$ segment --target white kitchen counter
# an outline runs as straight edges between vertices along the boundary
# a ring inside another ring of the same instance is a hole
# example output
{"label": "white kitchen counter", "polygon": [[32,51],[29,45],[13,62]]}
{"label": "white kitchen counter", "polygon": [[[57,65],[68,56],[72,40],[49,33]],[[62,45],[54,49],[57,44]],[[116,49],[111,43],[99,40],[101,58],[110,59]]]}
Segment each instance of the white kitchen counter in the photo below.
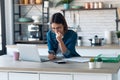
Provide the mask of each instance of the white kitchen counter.
{"label": "white kitchen counter", "polygon": [[[120,53],[120,46],[118,45],[113,45],[115,44],[111,45],[97,46],[92,47],[90,46],[79,46],[81,47],[76,46],[76,51],[82,56],[96,56],[100,54],[113,54]],[[42,45],[38,45],[39,54],[42,55],[48,55],[48,48],[46,43],[45,45],[41,44]],[[15,51],[19,51],[18,50],[16,45],[8,45],[6,46],[7,50],[7,54],[12,55],[13,55],[14,50]]]}
{"label": "white kitchen counter", "polygon": [[[80,80],[78,79],[85,80],[97,80],[95,79],[100,80],[119,80],[119,75],[118,77],[119,73],[120,63],[103,63],[102,68],[100,69],[89,69],[88,64],[89,63],[81,63],[73,62],[69,62],[65,64],[59,64],[52,62],[46,62],[42,63],[36,62],[18,61],[14,61],[12,57],[6,56],[0,56],[0,74],[1,72],[0,76],[2,75],[6,76],[7,77],[9,78],[5,80],[23,80],[23,78],[27,80],[29,79],[30,80],[35,80],[31,78],[31,76],[38,80],[46,80],[44,79],[51,80],[57,80],[55,79],[59,80],[67,78],[65,79],[68,80]],[[3,80],[2,77],[0,77],[1,79],[2,80]],[[5,74],[2,74],[3,73]]]}

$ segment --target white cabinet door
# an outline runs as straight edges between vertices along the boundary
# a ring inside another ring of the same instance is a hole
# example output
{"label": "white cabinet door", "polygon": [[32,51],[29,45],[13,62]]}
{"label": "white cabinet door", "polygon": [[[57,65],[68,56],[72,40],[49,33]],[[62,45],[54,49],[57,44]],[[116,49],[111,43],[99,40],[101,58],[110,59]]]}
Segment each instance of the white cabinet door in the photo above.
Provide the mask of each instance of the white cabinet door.
{"label": "white cabinet door", "polygon": [[39,80],[39,74],[35,73],[9,73],[9,80]]}
{"label": "white cabinet door", "polygon": [[80,74],[78,75],[74,75],[74,80],[112,80],[111,75],[106,75],[102,74],[104,75],[100,74]]}
{"label": "white cabinet door", "polygon": [[72,80],[72,75],[62,74],[40,74],[40,80]]}
{"label": "white cabinet door", "polygon": [[0,72],[0,80],[8,80],[8,73],[6,72]]}

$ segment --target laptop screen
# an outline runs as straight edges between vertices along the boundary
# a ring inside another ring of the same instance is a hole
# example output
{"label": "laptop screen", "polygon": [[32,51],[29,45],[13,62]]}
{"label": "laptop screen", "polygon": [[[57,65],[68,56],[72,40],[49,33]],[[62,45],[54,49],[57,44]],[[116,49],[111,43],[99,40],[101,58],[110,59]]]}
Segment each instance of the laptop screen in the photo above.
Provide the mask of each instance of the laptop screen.
{"label": "laptop screen", "polygon": [[20,60],[31,61],[37,61],[41,62],[40,56],[38,50],[37,46],[33,44],[17,44],[18,49],[20,54]]}

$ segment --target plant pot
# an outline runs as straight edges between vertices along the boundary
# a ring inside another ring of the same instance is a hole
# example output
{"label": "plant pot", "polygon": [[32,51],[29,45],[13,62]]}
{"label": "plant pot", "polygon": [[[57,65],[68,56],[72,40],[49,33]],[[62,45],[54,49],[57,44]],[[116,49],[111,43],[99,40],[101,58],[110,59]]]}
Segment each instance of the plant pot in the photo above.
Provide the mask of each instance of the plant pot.
{"label": "plant pot", "polygon": [[118,45],[120,45],[120,38],[118,38]]}
{"label": "plant pot", "polygon": [[89,69],[91,69],[95,68],[95,62],[88,62],[89,66]]}
{"label": "plant pot", "polygon": [[69,4],[67,3],[64,4],[64,9],[69,9]]}
{"label": "plant pot", "polygon": [[96,68],[101,68],[102,67],[102,63],[104,62],[96,62]]}

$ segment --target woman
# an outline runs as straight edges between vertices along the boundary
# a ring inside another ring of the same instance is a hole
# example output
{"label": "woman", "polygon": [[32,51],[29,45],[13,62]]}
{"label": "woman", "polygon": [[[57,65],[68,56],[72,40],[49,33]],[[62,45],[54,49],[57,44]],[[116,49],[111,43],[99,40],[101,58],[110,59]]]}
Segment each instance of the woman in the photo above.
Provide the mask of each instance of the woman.
{"label": "woman", "polygon": [[76,32],[75,32],[72,30],[68,30],[68,26],[64,17],[61,13],[57,13],[53,14],[53,15],[51,19],[51,30],[48,31],[47,36],[48,47],[49,51],[48,51],[49,53],[48,58],[51,60],[55,59],[57,55],[58,56],[59,56],[67,58],[81,56],[75,51],[75,47],[77,40],[77,36]]}

